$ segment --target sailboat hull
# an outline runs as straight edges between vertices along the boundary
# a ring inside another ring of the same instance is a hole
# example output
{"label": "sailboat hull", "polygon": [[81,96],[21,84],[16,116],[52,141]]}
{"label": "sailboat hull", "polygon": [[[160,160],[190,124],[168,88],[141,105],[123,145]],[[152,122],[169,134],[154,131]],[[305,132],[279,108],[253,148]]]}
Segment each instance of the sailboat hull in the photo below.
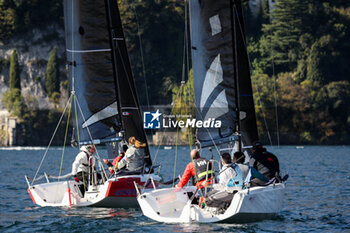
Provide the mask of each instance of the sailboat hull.
{"label": "sailboat hull", "polygon": [[143,193],[138,197],[138,201],[144,214],[148,217],[156,221],[170,223],[190,223],[194,222],[209,223],[215,222],[236,223],[250,222],[274,218],[281,211],[284,195],[285,185],[281,183],[264,187],[255,187],[237,192],[234,196],[230,205],[226,211],[222,211],[216,208],[207,207],[201,208],[197,205],[191,204],[191,200],[188,197],[187,192],[193,192],[196,187],[187,187],[178,192],[171,189],[162,189]]}
{"label": "sailboat hull", "polygon": [[[110,178],[104,184],[93,186],[89,186],[83,197],[78,186],[82,185],[73,180],[67,181],[44,183],[28,187],[28,191],[34,203],[40,206],[61,206],[72,207],[89,206],[98,207],[121,208],[138,208],[138,204],[136,199],[137,193],[134,182],[138,185],[143,186],[147,180],[151,178],[156,181],[160,181],[161,179],[158,175],[152,174],[147,175],[134,175]],[[151,191],[146,186],[146,190]]]}

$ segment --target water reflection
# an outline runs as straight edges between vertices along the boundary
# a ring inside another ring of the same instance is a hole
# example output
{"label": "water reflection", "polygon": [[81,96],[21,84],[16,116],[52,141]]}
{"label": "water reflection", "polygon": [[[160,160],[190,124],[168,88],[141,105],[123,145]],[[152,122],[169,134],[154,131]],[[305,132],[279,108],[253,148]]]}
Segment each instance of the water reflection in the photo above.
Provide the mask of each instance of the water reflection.
{"label": "water reflection", "polygon": [[135,217],[141,214],[134,209],[124,209],[104,208],[98,208],[84,207],[82,208],[69,208],[65,214],[65,216],[69,217],[73,216],[77,217],[81,217],[89,219],[107,219],[117,217],[117,218],[126,219],[131,217]]}

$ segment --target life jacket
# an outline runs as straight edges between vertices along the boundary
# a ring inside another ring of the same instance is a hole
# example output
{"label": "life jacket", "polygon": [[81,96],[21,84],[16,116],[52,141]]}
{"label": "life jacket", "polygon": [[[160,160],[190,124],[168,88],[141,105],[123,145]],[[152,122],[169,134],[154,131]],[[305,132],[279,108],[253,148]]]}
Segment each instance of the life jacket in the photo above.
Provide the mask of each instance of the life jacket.
{"label": "life jacket", "polygon": [[253,166],[255,168],[261,173],[265,176],[270,179],[274,177],[275,175],[279,173],[279,163],[277,157],[271,153],[264,151],[262,152],[258,152],[261,153],[257,156],[253,158],[255,159]]}
{"label": "life jacket", "polygon": [[243,185],[243,179],[242,172],[241,170],[237,164],[233,164],[231,167],[235,170],[236,174],[236,176],[235,177],[230,179],[227,185],[229,187],[242,187]]}
{"label": "life jacket", "polygon": [[199,158],[194,160],[193,161],[195,172],[195,181],[196,183],[205,179],[207,178],[205,177],[211,178],[211,177],[214,173],[213,169],[212,171],[212,166],[209,160],[203,158]]}

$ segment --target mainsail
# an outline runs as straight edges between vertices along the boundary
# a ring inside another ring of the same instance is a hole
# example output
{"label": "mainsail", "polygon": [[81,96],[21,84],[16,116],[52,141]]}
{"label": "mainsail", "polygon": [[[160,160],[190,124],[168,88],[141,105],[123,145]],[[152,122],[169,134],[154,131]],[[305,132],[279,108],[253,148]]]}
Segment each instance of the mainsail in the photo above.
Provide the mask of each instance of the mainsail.
{"label": "mainsail", "polygon": [[216,143],[224,143],[237,139],[234,134],[239,131],[242,133],[242,140],[245,145],[251,145],[253,141],[258,139],[254,106],[249,69],[249,65],[247,53],[241,4],[239,0],[190,0],[190,13],[193,69],[196,109],[196,118],[199,120],[207,120],[211,118],[222,121],[222,127],[218,129],[197,128],[197,140],[204,146],[210,146]]}
{"label": "mainsail", "polygon": [[[84,0],[65,0],[64,4],[67,57],[68,62],[71,88],[74,92],[79,104],[74,112],[74,122],[76,130],[75,135],[75,140],[80,144],[91,143],[91,138],[94,143],[103,142],[103,143],[121,140],[117,135],[121,132],[126,141],[131,135],[142,141],[147,142],[145,133],[143,129],[142,121],[139,104],[127,50],[117,2],[112,0],[100,1]],[[147,144],[146,153],[146,163],[151,164],[148,148]],[[80,108],[82,112],[80,115]]]}

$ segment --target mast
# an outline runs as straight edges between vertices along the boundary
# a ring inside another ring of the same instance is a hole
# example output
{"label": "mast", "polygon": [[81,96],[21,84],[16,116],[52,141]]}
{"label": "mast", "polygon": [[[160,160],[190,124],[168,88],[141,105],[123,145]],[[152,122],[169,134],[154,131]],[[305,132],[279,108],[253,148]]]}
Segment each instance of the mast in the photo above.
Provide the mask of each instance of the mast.
{"label": "mast", "polygon": [[[235,108],[236,116],[236,131],[238,135],[238,151],[242,151],[242,146],[240,133],[241,129],[240,122],[240,104],[239,97],[240,99],[239,92],[239,78],[238,73],[239,75],[238,68],[238,63],[237,50],[235,49],[237,46],[237,40],[235,30],[231,30],[232,34],[233,42],[232,50],[233,50],[234,73],[234,77],[236,90],[235,94],[236,110]],[[235,0],[230,0],[230,5],[231,11],[230,9],[231,14],[230,14],[232,29],[236,28],[236,21],[234,16],[235,10],[233,5],[234,5]]]}

